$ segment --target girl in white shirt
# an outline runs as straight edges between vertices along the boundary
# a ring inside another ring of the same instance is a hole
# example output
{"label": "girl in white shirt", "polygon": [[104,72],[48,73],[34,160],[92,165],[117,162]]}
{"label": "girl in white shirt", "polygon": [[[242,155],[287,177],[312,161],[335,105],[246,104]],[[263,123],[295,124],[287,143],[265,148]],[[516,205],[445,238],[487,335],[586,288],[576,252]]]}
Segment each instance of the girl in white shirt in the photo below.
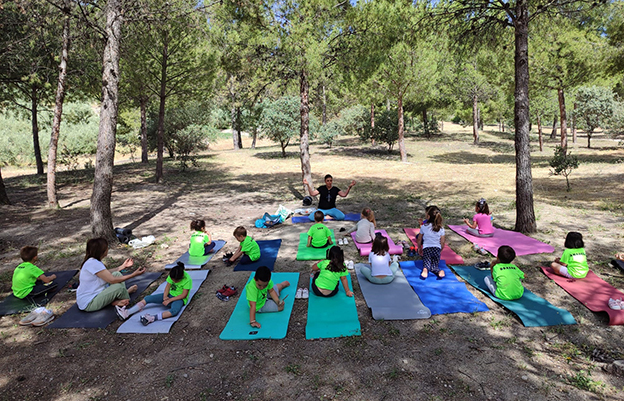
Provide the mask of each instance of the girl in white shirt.
{"label": "girl in white shirt", "polygon": [[348,235],[355,231],[356,231],[355,241],[359,243],[370,243],[374,241],[375,235],[376,222],[374,212],[369,208],[364,208],[361,213],[361,220],[346,234]]}
{"label": "girl in white shirt", "polygon": [[363,264],[360,265],[360,271],[371,283],[378,284],[387,284],[393,281],[395,274],[399,267],[397,262],[391,262],[389,251],[389,247],[387,238],[381,235],[377,235],[374,240],[372,245],[372,249],[369,255],[369,260],[370,266]]}
{"label": "girl in white shirt", "polygon": [[419,253],[422,257],[423,261],[423,270],[420,276],[423,280],[427,278],[429,272],[434,273],[440,279],[445,276],[444,270],[440,269],[439,266],[441,251],[445,243],[445,231],[443,227],[443,222],[440,210],[436,207],[427,208],[426,217],[426,222],[420,228],[420,233],[418,237],[418,243]]}

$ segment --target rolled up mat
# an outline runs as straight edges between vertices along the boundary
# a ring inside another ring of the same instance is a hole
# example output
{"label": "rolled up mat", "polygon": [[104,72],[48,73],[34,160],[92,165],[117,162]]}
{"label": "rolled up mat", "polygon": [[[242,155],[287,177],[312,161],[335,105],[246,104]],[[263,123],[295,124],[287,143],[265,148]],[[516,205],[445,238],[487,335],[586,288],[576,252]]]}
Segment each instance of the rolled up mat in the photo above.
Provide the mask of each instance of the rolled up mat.
{"label": "rolled up mat", "polygon": [[298,246],[298,250],[296,260],[322,260],[326,258],[326,254],[327,250],[336,244],[334,230],[330,230],[333,244],[322,248],[307,247],[307,243],[308,237],[307,233],[300,233],[300,237]]}
{"label": "rolled up mat", "polygon": [[[337,220],[330,216],[325,216],[324,221],[359,221],[360,219],[360,214],[356,213],[346,213],[345,215],[345,219],[343,220]],[[291,219],[292,223],[314,223],[310,220],[308,215],[304,215],[302,216],[293,216]]]}
{"label": "rolled up mat", "polygon": [[[395,255],[399,255],[403,253],[403,249],[401,245],[396,245],[385,230],[376,230],[375,233],[379,233],[386,237],[388,241],[389,249],[389,254]],[[353,241],[361,256],[367,256],[370,254],[372,247],[372,243],[358,243],[356,240],[356,234],[354,231],[351,235]]]}
{"label": "rolled up mat", "polygon": [[616,268],[618,268],[624,272],[624,261],[616,259],[614,259],[611,261],[611,265]]}
{"label": "rolled up mat", "polygon": [[567,310],[556,307],[544,299],[536,295],[529,290],[525,288],[523,296],[516,300],[503,300],[498,298],[491,293],[485,283],[484,278],[492,275],[489,270],[484,271],[476,269],[474,266],[461,266],[451,265],[450,267],[466,281],[496,302],[508,309],[519,317],[525,327],[534,327],[577,324],[574,318]]}
{"label": "rolled up mat", "polygon": [[[147,304],[143,310],[131,316],[117,329],[117,333],[138,333],[142,334],[165,333],[169,333],[173,325],[182,315],[185,310],[190,304],[193,297],[207,277],[209,270],[200,270],[198,271],[191,271],[187,272],[193,280],[192,288],[189,292],[188,300],[187,304],[183,306],[179,313],[175,316],[165,319],[156,321],[146,326],[140,322],[140,316],[146,313],[153,315],[164,312],[170,309],[161,304]],[[167,283],[165,280],[154,292],[154,294],[163,293]]]}
{"label": "rolled up mat", "polygon": [[[443,260],[448,264],[464,264],[463,258],[452,250],[447,242],[441,252],[441,260]],[[403,228],[406,234],[414,246],[417,246],[417,241],[416,237],[419,233],[419,228]]]}
{"label": "rolled up mat", "polygon": [[355,268],[360,288],[367,304],[370,309],[375,320],[395,320],[426,319],[431,316],[431,311],[427,307],[423,305],[418,296],[411,287],[401,270],[396,271],[393,281],[387,284],[375,284],[370,282],[361,272],[361,267],[366,265],[358,263]]}
{"label": "rolled up mat", "polygon": [[177,262],[182,262],[185,266],[185,270],[193,270],[200,269],[209,262],[214,255],[226,244],[226,241],[220,240],[215,240],[215,246],[211,252],[208,255],[195,257],[191,257],[187,251],[173,263],[165,265],[165,269],[170,269],[177,265]]}
{"label": "rolled up mat", "polygon": [[28,312],[38,307],[47,305],[54,296],[64,288],[67,284],[76,274],[79,270],[69,270],[71,271],[47,272],[46,275],[56,274],[57,278],[53,282],[49,289],[49,291],[41,292],[37,295],[27,297],[23,299],[16,298],[13,294],[10,295],[1,302],[0,303],[0,316],[15,314],[24,312]]}
{"label": "rolled up mat", "polygon": [[609,316],[609,325],[620,325],[624,324],[624,310],[613,310],[608,305],[609,299],[624,299],[624,293],[618,290],[600,278],[590,270],[585,278],[581,279],[571,279],[557,275],[553,271],[551,267],[547,267],[541,266],[542,271],[573,297],[593,312],[606,312]]}
{"label": "rolled up mat", "polygon": [[400,262],[400,265],[406,278],[424,305],[430,309],[432,315],[455,313],[468,313],[490,311],[486,304],[480,301],[467,289],[465,284],[458,281],[456,277],[453,273],[446,265],[444,261],[440,261],[439,267],[445,271],[445,277],[440,279],[429,271],[428,277],[423,281],[420,277],[423,267],[423,260],[416,261],[410,261]]}
{"label": "rolled up mat", "polygon": [[[308,304],[308,314],[306,326],[306,339],[333,338],[339,337],[356,336],[361,335],[361,329],[354,297],[347,297],[341,282],[339,282],[339,290],[337,294],[331,297],[320,297],[314,294],[310,284]],[[348,276],[349,288],[353,289],[350,275]]]}
{"label": "rolled up mat", "polygon": [[492,254],[496,256],[499,247],[505,245],[511,246],[514,250],[517,256],[524,255],[544,253],[550,253],[554,252],[554,247],[527,236],[522,233],[495,228],[494,237],[479,237],[471,235],[466,231],[468,227],[465,225],[448,225],[449,228],[472,243],[476,243]]}
{"label": "rolled up mat", "polygon": [[[113,306],[109,305],[99,311],[91,312],[80,311],[75,303],[71,308],[49,325],[48,328],[99,328],[104,329],[111,323],[117,319],[117,315]],[[139,290],[130,295],[131,303],[139,297],[140,295],[150,284],[161,276],[162,272],[155,272],[153,273],[146,273],[128,280],[125,283],[128,288],[136,284]]]}
{"label": "rolled up mat", "polygon": [[273,240],[258,240],[257,242],[260,248],[261,254],[260,258],[255,262],[248,264],[241,264],[239,260],[233,271],[256,271],[259,266],[267,266],[273,272],[275,262],[281,245],[282,239],[275,239]]}
{"label": "rolled up mat", "polygon": [[[288,326],[294,303],[295,295],[299,278],[299,273],[273,273],[271,278],[275,284],[287,281],[291,284],[280,292],[280,298],[285,300],[285,309],[279,312],[265,313],[256,313],[256,319],[260,324],[262,328],[255,328],[249,325],[249,306],[246,297],[246,286],[242,291],[230,318],[227,324],[221,333],[219,338],[223,340],[244,340],[267,339],[282,339],[286,337]],[[254,275],[252,274],[247,282],[253,280]]]}

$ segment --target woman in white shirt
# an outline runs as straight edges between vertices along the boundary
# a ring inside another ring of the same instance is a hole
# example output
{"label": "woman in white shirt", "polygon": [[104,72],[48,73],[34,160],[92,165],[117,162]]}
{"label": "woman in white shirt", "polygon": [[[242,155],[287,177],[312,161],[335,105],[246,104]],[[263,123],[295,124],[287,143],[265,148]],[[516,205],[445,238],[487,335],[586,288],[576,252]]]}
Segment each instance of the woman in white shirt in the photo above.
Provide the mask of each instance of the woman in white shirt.
{"label": "woman in white shirt", "polygon": [[129,304],[130,294],[137,291],[137,287],[135,284],[127,290],[124,281],[145,273],[145,268],[141,267],[128,275],[122,275],[120,271],[129,267],[133,266],[133,261],[129,258],[113,272],[109,271],[101,261],[108,253],[108,241],[104,238],[97,238],[87,241],[86,255],[82,265],[79,278],[80,282],[76,292],[77,301],[77,305],[80,310],[91,312],[99,310],[110,304],[118,306],[125,306]]}
{"label": "woman in white shirt", "polygon": [[360,265],[360,271],[371,283],[378,284],[387,284],[393,281],[395,274],[399,267],[397,262],[391,262],[389,251],[389,247],[387,238],[381,235],[377,235],[373,242],[372,249],[369,255],[370,268],[368,265]]}

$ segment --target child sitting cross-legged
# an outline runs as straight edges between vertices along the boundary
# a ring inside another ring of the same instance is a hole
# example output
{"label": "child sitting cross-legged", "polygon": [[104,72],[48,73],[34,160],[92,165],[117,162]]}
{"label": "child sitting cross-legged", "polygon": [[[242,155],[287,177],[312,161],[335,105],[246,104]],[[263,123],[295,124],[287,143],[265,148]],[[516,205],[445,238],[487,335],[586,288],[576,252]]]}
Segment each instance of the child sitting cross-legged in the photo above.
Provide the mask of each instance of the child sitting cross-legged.
{"label": "child sitting cross-legged", "polygon": [[316,210],[314,217],[316,223],[308,230],[307,235],[308,233],[307,247],[323,248],[329,245],[333,244],[331,236],[331,231],[322,222],[324,218],[324,212]]}
{"label": "child sitting cross-legged", "polygon": [[509,246],[501,246],[498,250],[496,259],[491,264],[491,277],[488,276],[484,278],[485,283],[493,295],[502,300],[515,300],[521,298],[524,292],[524,288],[521,282],[524,278],[524,273],[518,267],[511,263],[516,257],[515,251]]}
{"label": "child sitting cross-legged", "polygon": [[246,296],[250,309],[250,326],[257,328],[261,328],[261,324],[256,319],[256,313],[278,312],[283,310],[285,305],[284,300],[280,300],[279,295],[282,290],[290,285],[289,281],[284,281],[275,285],[271,279],[271,272],[269,268],[265,266],[259,266],[255,273],[254,279],[249,281],[245,288],[246,290]]}
{"label": "child sitting cross-legged", "polygon": [[568,278],[572,278],[581,279],[586,277],[589,271],[586,253],[584,247],[584,241],[581,233],[577,232],[569,232],[566,237],[564,245],[566,249],[563,251],[561,258],[557,258],[551,265],[554,272],[559,275]]}
{"label": "child sitting cross-legged", "polygon": [[147,304],[152,303],[157,304],[161,304],[169,308],[169,310],[155,315],[147,314],[140,317],[140,320],[143,325],[147,325],[157,320],[161,320],[175,316],[179,313],[183,306],[187,304],[189,292],[192,288],[192,279],[189,274],[185,272],[183,263],[179,262],[171,270],[166,282],[167,282],[163,293],[149,295],[129,309],[125,307],[115,306],[118,317],[122,320],[126,320],[132,315],[143,310]]}
{"label": "child sitting cross-legged", "polygon": [[[19,264],[14,271],[12,279],[12,289],[13,293],[16,298],[23,299],[29,295],[39,293],[46,288],[44,285],[52,282],[57,276],[53,274],[47,277],[42,270],[34,264],[38,258],[38,248],[33,246],[25,246],[20,251],[20,256],[24,262]],[[42,283],[37,284],[38,280]]]}
{"label": "child sitting cross-legged", "polygon": [[228,261],[229,263],[233,263],[240,257],[240,264],[250,264],[261,258],[261,251],[259,245],[254,239],[247,235],[247,231],[244,226],[240,226],[235,229],[233,236],[240,242],[240,246],[234,254]]}
{"label": "child sitting cross-legged", "polygon": [[330,297],[336,295],[339,290],[339,282],[341,282],[348,297],[352,297],[353,293],[349,288],[347,277],[349,273],[344,263],[344,255],[342,249],[337,246],[332,246],[327,252],[327,259],[319,262],[312,266],[313,280],[311,286],[313,291],[317,296],[326,297]]}

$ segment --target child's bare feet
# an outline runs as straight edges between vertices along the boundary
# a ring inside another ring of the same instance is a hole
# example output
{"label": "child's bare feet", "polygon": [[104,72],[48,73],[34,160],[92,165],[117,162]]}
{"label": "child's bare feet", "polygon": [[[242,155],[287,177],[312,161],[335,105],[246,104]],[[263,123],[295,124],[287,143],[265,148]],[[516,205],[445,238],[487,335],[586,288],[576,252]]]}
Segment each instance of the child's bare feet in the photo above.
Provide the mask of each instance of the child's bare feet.
{"label": "child's bare feet", "polygon": [[128,289],[128,293],[131,294],[137,291],[138,290],[138,286],[137,285],[133,285],[129,288]]}
{"label": "child's bare feet", "polygon": [[445,272],[442,270],[439,271],[437,276],[440,278],[444,278],[445,276]]}
{"label": "child's bare feet", "polygon": [[615,257],[616,259],[624,261],[624,253],[619,253],[615,255]]}
{"label": "child's bare feet", "polygon": [[280,291],[285,288],[289,287],[290,285],[291,284],[287,281],[280,282],[277,286]]}
{"label": "child's bare feet", "polygon": [[427,268],[423,268],[423,270],[420,276],[420,278],[424,280],[425,279],[428,277],[428,270]]}

